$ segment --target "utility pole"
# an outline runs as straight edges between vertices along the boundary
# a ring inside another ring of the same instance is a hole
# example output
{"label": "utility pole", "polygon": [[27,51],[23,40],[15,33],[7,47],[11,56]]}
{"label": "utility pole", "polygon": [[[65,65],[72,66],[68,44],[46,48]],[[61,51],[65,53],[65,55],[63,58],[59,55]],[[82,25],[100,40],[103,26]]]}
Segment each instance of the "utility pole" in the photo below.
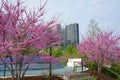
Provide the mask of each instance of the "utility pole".
{"label": "utility pole", "polygon": [[84,67],[83,62],[83,56],[81,59],[82,71],[83,73],[83,65]]}
{"label": "utility pole", "polygon": [[[51,78],[52,74],[52,63],[50,59],[50,74],[49,74]],[[50,56],[52,56],[52,47],[50,45]]]}

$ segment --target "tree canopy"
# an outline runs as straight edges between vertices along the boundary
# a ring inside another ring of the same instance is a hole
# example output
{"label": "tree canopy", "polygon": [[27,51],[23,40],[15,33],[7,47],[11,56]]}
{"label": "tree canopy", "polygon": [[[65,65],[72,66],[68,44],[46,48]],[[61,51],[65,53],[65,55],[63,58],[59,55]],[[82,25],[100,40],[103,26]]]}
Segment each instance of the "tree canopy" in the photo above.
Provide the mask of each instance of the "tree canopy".
{"label": "tree canopy", "polygon": [[98,64],[98,67],[104,66],[114,62],[116,59],[117,58],[120,56],[120,36],[115,36],[114,37],[113,32],[101,32],[97,34],[96,34],[94,39],[93,39],[90,37],[86,38],[86,39],[84,38],[83,40],[77,47],[79,51],[79,54],[83,56],[87,57],[92,61]]}
{"label": "tree canopy", "polygon": [[[51,43],[58,44],[60,37],[60,35],[58,31],[57,32],[56,18],[54,18],[46,22],[43,17],[44,17],[45,10],[44,8],[46,4],[46,3],[41,6],[37,9],[32,10],[34,11],[28,10],[27,10],[26,6],[23,6],[23,3],[25,3],[21,0],[16,0],[13,2],[12,0],[11,2],[7,0],[2,0],[0,6],[0,59],[7,67],[11,73],[13,80],[16,78],[14,77],[18,78],[20,77],[22,72],[19,71],[21,69],[22,69],[24,62],[24,60],[28,60],[30,62],[32,58],[26,59],[24,59],[28,57],[24,57],[27,55],[32,56],[39,55],[39,51],[44,48],[48,48],[53,45]],[[8,63],[12,66],[6,65],[7,61],[3,60],[6,58],[4,57],[10,57],[10,62]],[[28,68],[28,66],[26,66],[26,70],[22,73],[24,74]],[[13,58],[13,57],[17,57],[15,61]],[[16,72],[14,70],[13,66],[15,66]],[[15,64],[17,65],[14,65]]]}

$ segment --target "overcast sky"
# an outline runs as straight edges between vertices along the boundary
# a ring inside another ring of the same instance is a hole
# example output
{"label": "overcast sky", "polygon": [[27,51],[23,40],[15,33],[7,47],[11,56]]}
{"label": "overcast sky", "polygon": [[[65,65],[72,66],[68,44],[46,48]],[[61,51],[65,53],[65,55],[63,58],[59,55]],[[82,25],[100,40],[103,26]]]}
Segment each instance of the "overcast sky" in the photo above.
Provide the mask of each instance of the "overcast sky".
{"label": "overcast sky", "polygon": [[[119,30],[120,24],[120,0],[48,0],[47,3],[46,8],[47,12],[46,15],[46,19],[49,19],[54,16],[58,16],[61,15],[59,19],[58,20],[62,25],[66,25],[72,23],[79,23],[79,27],[80,35],[83,34],[83,35],[86,34],[88,28],[89,22],[91,19],[95,19],[98,24],[98,27],[99,25],[100,29],[110,31],[110,30],[114,30],[116,34],[117,33],[118,35],[120,28]],[[28,0],[24,3],[29,7],[27,8],[32,8],[33,6],[36,7],[40,6],[40,2],[42,4],[47,0]]]}
{"label": "overcast sky", "polygon": [[[86,33],[88,28],[89,22],[91,19],[95,19],[99,26],[102,30],[113,30],[117,33],[119,32],[120,22],[120,0],[48,0],[47,3],[46,7],[47,13],[46,19],[50,19],[51,17],[55,15],[55,16],[58,15],[58,16],[61,15],[58,21],[63,25],[69,24],[72,23],[79,23],[80,29],[80,34],[82,34]],[[36,7],[40,5],[40,0],[28,0],[26,3],[29,8],[34,7],[32,6],[36,6]],[[41,0],[41,3],[43,3],[47,0]]]}

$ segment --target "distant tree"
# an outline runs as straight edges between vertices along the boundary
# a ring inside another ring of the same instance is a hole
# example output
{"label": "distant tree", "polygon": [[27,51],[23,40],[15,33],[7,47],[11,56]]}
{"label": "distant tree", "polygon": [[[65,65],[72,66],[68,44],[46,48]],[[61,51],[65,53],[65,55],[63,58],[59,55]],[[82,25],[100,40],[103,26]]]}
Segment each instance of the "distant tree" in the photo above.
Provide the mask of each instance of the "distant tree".
{"label": "distant tree", "polygon": [[98,23],[93,19],[89,21],[91,22],[90,23],[88,27],[89,27],[88,30],[88,35],[94,39],[95,35],[100,32],[100,28],[98,27]]}
{"label": "distant tree", "polygon": [[[60,37],[59,34],[56,29],[56,19],[53,19],[47,22],[44,21],[44,11],[45,4],[42,6],[37,9],[39,10],[32,10],[34,11],[27,10],[23,4],[22,0],[14,0],[14,2],[6,0],[2,0],[0,6],[0,62],[2,62],[7,68],[11,74],[12,80],[20,80],[21,77],[24,77],[25,73],[29,68],[30,64],[32,64],[32,61],[33,57],[40,54],[39,51],[43,49],[44,48],[48,48],[52,46],[52,43],[57,44],[58,44],[59,38]],[[43,57],[46,58],[48,57]],[[51,59],[50,60],[51,62]]]}
{"label": "distant tree", "polygon": [[79,51],[79,54],[90,59],[92,62],[97,63],[98,69],[98,71],[101,71],[101,67],[109,64],[113,63],[120,54],[120,45],[119,47],[120,43],[120,36],[113,36],[113,32],[101,32],[97,34],[96,34],[93,40],[91,37],[89,37],[85,39],[83,39],[83,40],[77,47]]}
{"label": "distant tree", "polygon": [[75,47],[70,44],[68,44],[64,52],[66,53],[64,54],[70,54],[68,55],[73,54],[77,53],[77,51]]}
{"label": "distant tree", "polygon": [[63,55],[62,46],[60,45],[55,48],[52,48],[52,56],[55,57],[59,57]]}

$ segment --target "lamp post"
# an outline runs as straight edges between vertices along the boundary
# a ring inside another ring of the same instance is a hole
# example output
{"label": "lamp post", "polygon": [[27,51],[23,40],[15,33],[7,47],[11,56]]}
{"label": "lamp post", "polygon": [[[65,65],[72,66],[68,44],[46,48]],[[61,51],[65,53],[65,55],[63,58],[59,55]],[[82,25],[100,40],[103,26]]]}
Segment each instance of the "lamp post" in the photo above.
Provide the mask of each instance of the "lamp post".
{"label": "lamp post", "polygon": [[84,64],[84,60],[88,58],[86,57],[81,57],[81,64],[82,68],[81,66],[82,72],[84,71],[84,66],[87,66]]}
{"label": "lamp post", "polygon": [[83,56],[81,59],[82,71],[83,73]]}
{"label": "lamp post", "polygon": [[[51,78],[52,74],[52,63],[50,59],[50,74],[49,74]],[[52,47],[50,45],[50,56],[52,56]]]}
{"label": "lamp post", "polygon": [[4,70],[4,79],[6,75],[6,65],[5,63]]}
{"label": "lamp post", "polygon": [[[50,52],[49,52],[50,54],[49,55],[50,55],[50,57],[52,57],[52,46],[55,41],[54,39],[51,39],[52,41],[50,42]],[[50,77],[52,76],[52,63],[51,60],[50,60],[50,72],[49,75]],[[50,59],[51,59],[51,58]],[[50,79],[51,80],[51,79]]]}

